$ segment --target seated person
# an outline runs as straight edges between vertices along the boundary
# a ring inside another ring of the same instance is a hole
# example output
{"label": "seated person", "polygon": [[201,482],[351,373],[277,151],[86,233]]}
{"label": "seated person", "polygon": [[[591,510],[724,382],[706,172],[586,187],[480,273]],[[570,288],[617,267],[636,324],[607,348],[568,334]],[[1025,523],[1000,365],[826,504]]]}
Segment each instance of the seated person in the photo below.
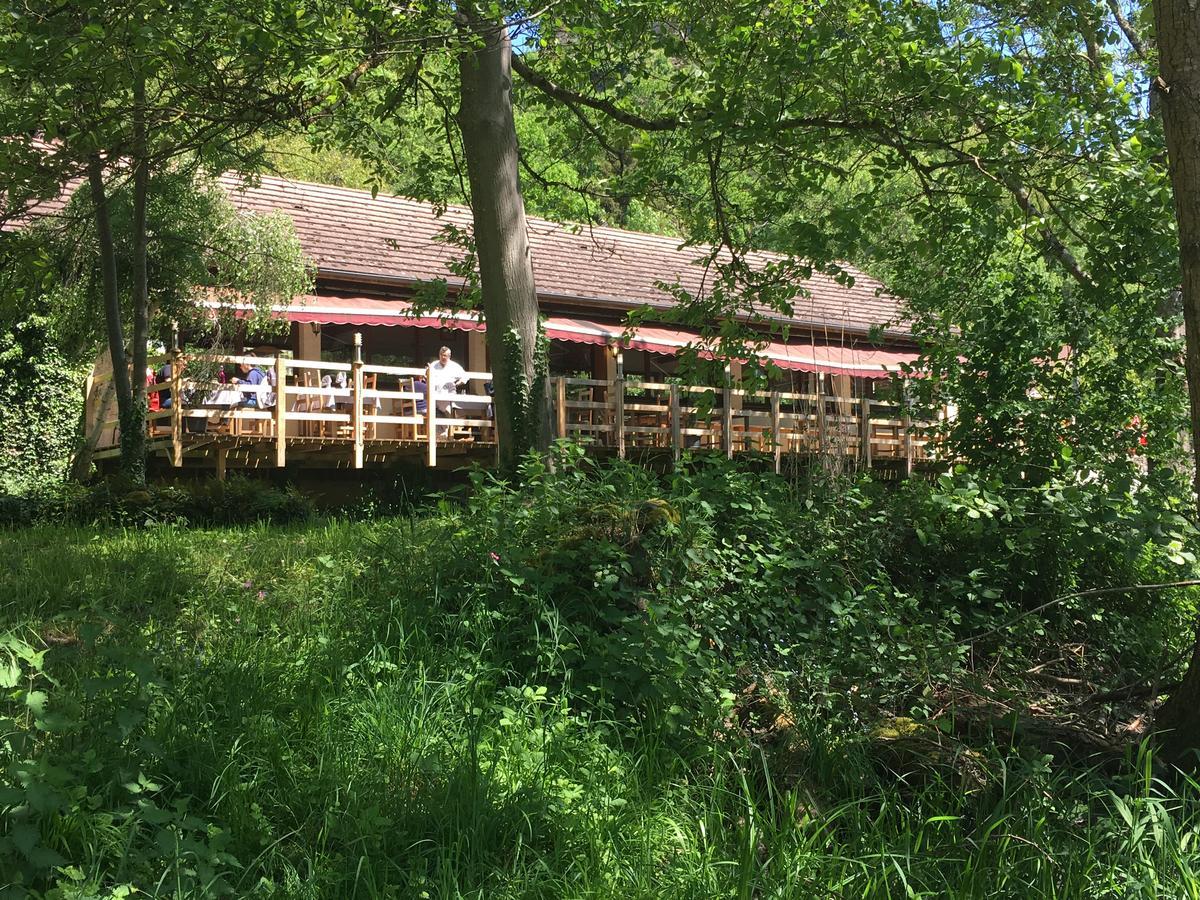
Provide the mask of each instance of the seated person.
{"label": "seated person", "polygon": [[[462,366],[452,360],[450,347],[442,346],[438,352],[438,359],[429,365],[433,386],[433,391],[439,416],[453,417],[457,407],[453,399],[459,385],[466,382],[466,374]],[[443,425],[438,427],[438,437],[446,437],[449,433],[449,425]]]}
{"label": "seated person", "polygon": [[415,401],[416,405],[416,412],[419,414],[426,414],[428,406],[426,397],[428,388],[426,380],[422,377],[418,377],[413,380],[411,388],[412,391],[423,396]]}
{"label": "seated person", "polygon": [[[168,359],[158,370],[155,377],[158,384],[170,384],[172,376],[172,364]],[[170,409],[173,403],[172,395],[170,390],[162,390],[157,393],[159,400],[159,408],[163,410]],[[179,359],[182,371],[187,358],[181,355]]]}
{"label": "seated person", "polygon": [[[268,378],[262,370],[244,362],[239,364],[240,377],[234,377],[233,384],[242,386],[243,398],[240,405],[244,407],[260,407],[260,392],[252,389],[267,384]],[[261,396],[266,397],[266,392],[262,392]]]}

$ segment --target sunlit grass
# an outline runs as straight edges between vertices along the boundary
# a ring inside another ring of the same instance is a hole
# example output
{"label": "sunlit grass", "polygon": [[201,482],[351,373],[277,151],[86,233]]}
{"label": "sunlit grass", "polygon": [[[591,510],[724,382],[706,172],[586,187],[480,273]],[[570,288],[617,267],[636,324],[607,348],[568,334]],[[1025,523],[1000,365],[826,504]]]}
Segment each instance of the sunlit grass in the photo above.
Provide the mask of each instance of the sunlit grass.
{"label": "sunlit grass", "polygon": [[[473,539],[469,522],[446,514],[411,520],[209,530],[93,531],[43,528],[0,536],[2,629],[33,651],[51,647],[42,665],[22,662],[0,739],[4,783],[0,883],[18,896],[18,883],[62,897],[109,896],[122,884],[156,896],[391,897],[1200,897],[1200,785],[1154,767],[1145,751],[1116,776],[1071,768],[1031,752],[995,752],[989,782],[969,785],[933,768],[900,773],[881,765],[861,734],[798,708],[787,753],[720,730],[720,721],[687,724],[649,703],[632,717],[611,717],[571,691],[555,647],[567,637],[544,634],[538,655],[517,660],[480,580],[454,579]],[[36,688],[62,721],[38,720],[25,701]]]}

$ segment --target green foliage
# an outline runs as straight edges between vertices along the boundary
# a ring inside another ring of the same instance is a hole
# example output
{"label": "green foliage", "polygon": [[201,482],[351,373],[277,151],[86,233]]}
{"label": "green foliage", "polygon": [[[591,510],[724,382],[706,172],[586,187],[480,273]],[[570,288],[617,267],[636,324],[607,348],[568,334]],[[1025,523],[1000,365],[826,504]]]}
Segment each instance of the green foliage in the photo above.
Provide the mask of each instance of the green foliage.
{"label": "green foliage", "polygon": [[86,368],[59,350],[55,325],[58,319],[51,311],[32,313],[22,319],[0,327],[0,495],[24,493],[43,485],[63,481],[70,456],[78,445],[82,389]]}
{"label": "green foliage", "polygon": [[[1170,626],[1192,611],[1186,601],[1115,596],[1033,612],[1053,592],[1126,578],[1157,577],[1188,551],[1174,521],[1138,512],[1140,497],[1084,483],[1027,491],[957,473],[935,485],[793,482],[700,461],[669,477],[626,465],[600,466],[562,447],[553,473],[531,459],[518,489],[481,473],[467,501],[392,520],[210,530],[37,528],[0,535],[8,565],[0,574],[0,871],[10,892],[47,896],[421,896],[933,896],[1104,897],[1125,891],[1187,897],[1197,886],[1193,847],[1200,824],[1200,789],[1191,779],[1159,780],[1149,752],[1113,763],[1110,776],[1019,742],[993,746],[932,704],[929,692],[979,676],[964,652],[939,646],[995,627],[996,635],[971,642],[981,670],[1022,671],[1049,646],[1086,645],[1094,678],[1123,681],[1175,645]],[[1026,582],[1030,557],[1056,556],[1043,584]],[[1133,620],[1151,648],[1128,639]]]}
{"label": "green foliage", "polygon": [[235,476],[224,481],[206,480],[178,485],[133,485],[118,477],[87,486],[72,484],[42,485],[38,489],[0,495],[0,526],[27,526],[35,524],[110,525],[137,527],[173,524],[200,526],[234,525],[261,522],[284,524],[307,521],[313,514],[312,501],[293,489],[276,489],[258,480]]}
{"label": "green foliage", "polygon": [[[223,186],[207,179],[191,166],[164,172],[151,180],[147,216],[149,233],[148,260],[153,333],[169,341],[171,322],[199,337],[220,343],[238,332],[240,319],[249,313],[255,329],[268,333],[287,325],[270,316],[272,309],[311,289],[311,278],[290,218],[281,212],[259,215],[239,212],[230,201]],[[56,314],[64,346],[90,349],[102,343],[104,318],[100,285],[100,262],[90,195],[86,189],[77,191],[65,209],[62,228],[47,227],[41,232],[54,278],[47,300]],[[114,188],[108,201],[115,236],[118,279],[123,295],[129,292],[132,274],[132,195],[128,184]]]}

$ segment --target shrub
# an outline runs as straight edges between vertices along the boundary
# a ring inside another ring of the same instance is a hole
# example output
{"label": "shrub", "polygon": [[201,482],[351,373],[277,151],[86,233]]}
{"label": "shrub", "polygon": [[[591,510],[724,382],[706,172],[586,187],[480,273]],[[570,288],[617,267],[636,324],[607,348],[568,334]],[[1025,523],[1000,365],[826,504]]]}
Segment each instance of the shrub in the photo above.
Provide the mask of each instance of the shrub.
{"label": "shrub", "polygon": [[251,479],[234,476],[225,481],[207,480],[192,484],[133,487],[119,478],[108,479],[87,487],[73,484],[43,485],[23,495],[0,495],[0,526],[18,527],[39,524],[114,525],[138,527],[157,524],[177,524],[197,526],[248,524],[258,522],[285,524],[305,521],[313,517],[313,504],[307,497],[292,488],[280,489]]}

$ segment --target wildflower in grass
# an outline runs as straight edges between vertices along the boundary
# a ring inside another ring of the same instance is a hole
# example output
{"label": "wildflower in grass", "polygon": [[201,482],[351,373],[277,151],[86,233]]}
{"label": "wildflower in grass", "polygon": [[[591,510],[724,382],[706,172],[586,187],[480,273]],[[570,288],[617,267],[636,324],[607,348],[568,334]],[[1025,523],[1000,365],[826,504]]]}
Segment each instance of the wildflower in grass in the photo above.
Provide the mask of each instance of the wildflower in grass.
{"label": "wildflower in grass", "polygon": [[501,561],[500,555],[493,551],[489,551],[489,555],[494,564],[499,565]]}
{"label": "wildflower in grass", "polygon": [[243,582],[243,588],[247,590],[251,590],[254,585],[252,580],[248,579]]}
{"label": "wildflower in grass", "polygon": [[267,595],[265,590],[259,590],[257,593],[257,599],[260,601],[264,601]]}

